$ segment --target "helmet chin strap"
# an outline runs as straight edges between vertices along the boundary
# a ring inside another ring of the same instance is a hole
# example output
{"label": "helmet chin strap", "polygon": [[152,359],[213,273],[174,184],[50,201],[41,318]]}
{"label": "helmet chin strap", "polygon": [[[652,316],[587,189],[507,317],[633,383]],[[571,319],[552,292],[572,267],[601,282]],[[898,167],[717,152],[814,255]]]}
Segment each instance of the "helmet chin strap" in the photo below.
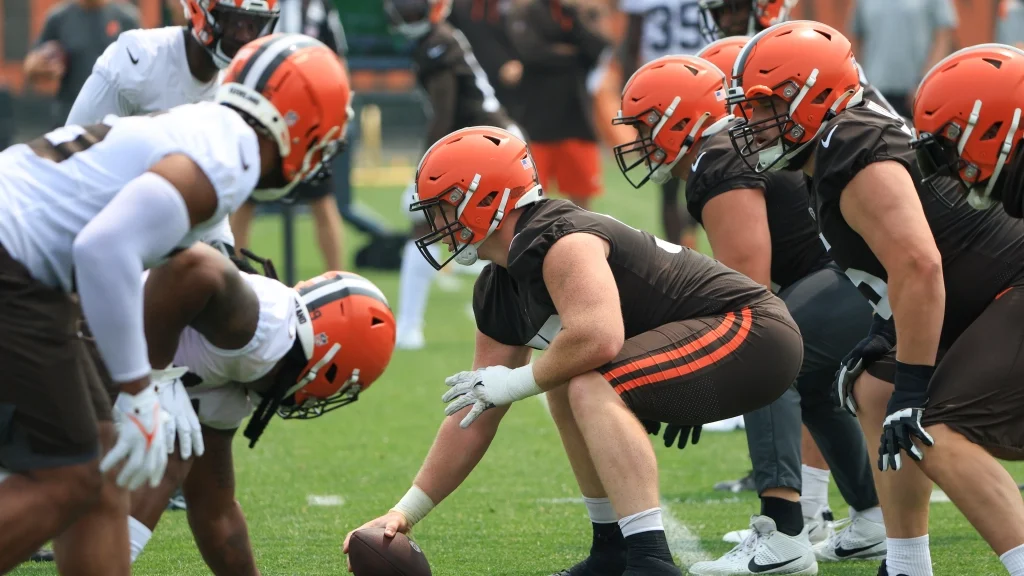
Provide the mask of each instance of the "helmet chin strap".
{"label": "helmet chin strap", "polygon": [[[988,208],[995,204],[992,193],[1008,157],[1012,150],[1013,139],[1020,123],[1021,109],[1017,108],[1014,112],[1013,118],[1008,132],[1001,146],[999,155],[993,173],[988,180],[987,184],[983,191],[979,192],[975,187],[971,187],[968,197],[968,202],[973,208],[983,210]],[[958,145],[958,152],[961,154],[966,144],[966,140],[972,130],[980,112],[982,101],[976,100],[967,129]]]}
{"label": "helmet chin strap", "polygon": [[[483,238],[473,244],[464,244],[454,258],[459,265],[469,266],[475,264],[479,258],[478,247],[492,235],[504,218],[506,206],[512,189],[506,188],[502,194],[497,211],[493,215],[488,229]],[[523,195],[511,209],[516,209],[533,203],[541,199],[539,183],[530,191]],[[472,182],[466,197],[460,204],[457,210],[457,217],[460,218],[470,197],[475,191],[479,184],[480,175],[478,173]]]}
{"label": "helmet chin strap", "polygon": [[[830,108],[825,120],[820,124],[813,137],[797,147],[782,154],[782,160],[771,166],[770,171],[779,171],[788,169],[788,161],[795,157],[816,140],[824,132],[828,120],[832,118],[844,101],[849,100],[846,105],[848,107],[858,104],[863,101],[863,87],[855,89],[849,89],[839,96]],[[817,76],[819,70],[815,69],[809,78],[808,82],[794,101],[789,111],[790,119],[803,98],[809,90]],[[776,144],[766,150],[776,154],[783,148],[781,134]],[[759,164],[771,164],[762,160],[759,153]]]}

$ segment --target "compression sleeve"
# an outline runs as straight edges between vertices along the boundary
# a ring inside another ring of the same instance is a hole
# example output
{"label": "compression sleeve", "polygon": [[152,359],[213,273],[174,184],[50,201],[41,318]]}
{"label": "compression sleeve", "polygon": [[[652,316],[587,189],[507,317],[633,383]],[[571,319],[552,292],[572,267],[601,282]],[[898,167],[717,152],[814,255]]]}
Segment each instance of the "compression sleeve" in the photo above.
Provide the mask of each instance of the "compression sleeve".
{"label": "compression sleeve", "polygon": [[172,251],[190,231],[190,221],[186,204],[178,190],[163,177],[147,172],[128,183],[122,190],[77,236],[72,249],[76,280],[83,313],[113,380],[121,384],[144,376],[151,372],[143,326],[142,272],[146,263],[155,262]]}
{"label": "compression sleeve", "polygon": [[132,114],[116,86],[106,78],[93,72],[89,77],[75,100],[65,125],[87,125],[100,123],[107,115],[112,114],[119,116],[126,116]]}

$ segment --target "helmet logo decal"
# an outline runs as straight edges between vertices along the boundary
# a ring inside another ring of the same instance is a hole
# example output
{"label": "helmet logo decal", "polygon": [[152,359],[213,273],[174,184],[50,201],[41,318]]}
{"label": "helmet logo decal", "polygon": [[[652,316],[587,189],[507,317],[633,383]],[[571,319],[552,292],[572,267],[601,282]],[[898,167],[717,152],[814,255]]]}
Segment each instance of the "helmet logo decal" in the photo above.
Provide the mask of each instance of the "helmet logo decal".
{"label": "helmet logo decal", "polygon": [[291,110],[284,115],[284,119],[286,124],[290,127],[294,126],[299,120],[299,116],[295,111]]}
{"label": "helmet logo decal", "polygon": [[328,344],[328,337],[326,333],[320,332],[315,335],[315,344],[318,346],[323,346]]}

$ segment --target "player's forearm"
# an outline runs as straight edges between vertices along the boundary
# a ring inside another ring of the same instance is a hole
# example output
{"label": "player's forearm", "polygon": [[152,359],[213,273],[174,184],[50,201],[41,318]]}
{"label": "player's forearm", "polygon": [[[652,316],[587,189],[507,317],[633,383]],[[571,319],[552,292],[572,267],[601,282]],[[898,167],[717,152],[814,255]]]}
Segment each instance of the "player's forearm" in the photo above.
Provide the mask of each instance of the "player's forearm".
{"label": "player's forearm", "polygon": [[620,332],[614,332],[602,324],[593,326],[564,329],[553,341],[549,349],[533,365],[533,373],[537,386],[543,390],[547,391],[567,382],[572,378],[598,368],[613,360],[623,347],[624,335]]}
{"label": "player's forearm", "polygon": [[922,365],[935,365],[944,314],[945,296],[941,262],[931,258],[921,258],[908,263],[903,269],[889,275],[889,297],[897,333],[897,359],[905,364]]}
{"label": "player's forearm", "polygon": [[66,125],[86,125],[100,123],[104,117],[110,114],[122,116],[126,112],[122,108],[116,87],[112,86],[106,79],[95,73],[90,75],[77,96],[67,119]]}
{"label": "player's forearm", "polygon": [[213,574],[217,576],[259,576],[249,538],[245,519],[237,500],[219,511],[203,507],[195,509],[190,505],[188,509],[188,520],[201,554]]}

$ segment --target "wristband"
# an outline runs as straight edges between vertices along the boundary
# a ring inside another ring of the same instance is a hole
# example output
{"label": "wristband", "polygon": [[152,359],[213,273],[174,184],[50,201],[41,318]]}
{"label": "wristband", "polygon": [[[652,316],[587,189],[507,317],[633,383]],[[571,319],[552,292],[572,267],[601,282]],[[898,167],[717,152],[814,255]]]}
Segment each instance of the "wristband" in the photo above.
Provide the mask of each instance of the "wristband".
{"label": "wristband", "polygon": [[517,401],[543,393],[536,382],[533,371],[533,363],[514,369],[510,372],[508,382],[508,392],[513,401]]}
{"label": "wristband", "polygon": [[914,392],[921,393],[927,392],[930,380],[935,370],[935,366],[907,364],[897,361],[895,375],[895,388],[900,391]]}
{"label": "wristband", "polygon": [[404,515],[411,527],[424,518],[433,508],[434,504],[428,495],[421,489],[414,484],[396,505],[392,509]]}

